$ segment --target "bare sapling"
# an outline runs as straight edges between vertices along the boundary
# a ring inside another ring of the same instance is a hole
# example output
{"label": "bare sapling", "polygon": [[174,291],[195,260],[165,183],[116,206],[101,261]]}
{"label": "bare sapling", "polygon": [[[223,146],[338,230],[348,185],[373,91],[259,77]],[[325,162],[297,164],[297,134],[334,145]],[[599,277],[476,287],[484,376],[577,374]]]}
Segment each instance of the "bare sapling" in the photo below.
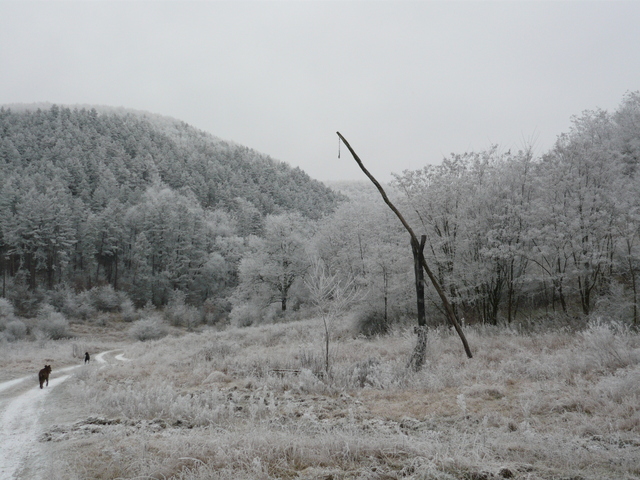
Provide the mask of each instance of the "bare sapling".
{"label": "bare sapling", "polygon": [[353,278],[343,280],[336,274],[328,273],[322,261],[314,261],[311,273],[305,282],[310,294],[311,299],[322,320],[324,329],[324,343],[323,347],[325,374],[330,377],[330,342],[336,319],[344,315],[348,309],[360,296]]}

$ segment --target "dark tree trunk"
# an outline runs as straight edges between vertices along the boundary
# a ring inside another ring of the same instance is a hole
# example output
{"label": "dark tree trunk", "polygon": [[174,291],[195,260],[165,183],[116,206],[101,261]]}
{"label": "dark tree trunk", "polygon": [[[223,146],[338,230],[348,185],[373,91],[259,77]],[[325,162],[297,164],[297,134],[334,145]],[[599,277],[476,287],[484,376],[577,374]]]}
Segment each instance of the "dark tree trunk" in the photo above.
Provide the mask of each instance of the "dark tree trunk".
{"label": "dark tree trunk", "polygon": [[53,258],[53,254],[49,253],[47,260],[47,288],[52,291],[54,283],[55,263],[55,259]]}
{"label": "dark tree trunk", "polygon": [[117,247],[114,253],[114,263],[115,261],[114,270],[114,279],[113,286],[114,290],[118,290],[118,252]]}
{"label": "dark tree trunk", "polygon": [[34,257],[33,253],[30,252],[25,255],[27,271],[29,272],[29,288],[31,291],[35,291],[37,286],[36,271],[36,261]]}
{"label": "dark tree trunk", "polygon": [[[638,291],[636,280],[636,275],[630,253],[629,254],[628,260],[633,296],[633,325],[638,326]],[[631,252],[631,248],[629,246],[629,252]]]}
{"label": "dark tree trunk", "polygon": [[424,248],[426,240],[426,235],[421,236],[420,244],[418,244],[412,240],[411,243],[414,260],[414,264],[415,282],[417,302],[417,307],[418,325],[421,327],[426,325],[425,299],[424,296],[424,272],[422,266],[422,260]]}

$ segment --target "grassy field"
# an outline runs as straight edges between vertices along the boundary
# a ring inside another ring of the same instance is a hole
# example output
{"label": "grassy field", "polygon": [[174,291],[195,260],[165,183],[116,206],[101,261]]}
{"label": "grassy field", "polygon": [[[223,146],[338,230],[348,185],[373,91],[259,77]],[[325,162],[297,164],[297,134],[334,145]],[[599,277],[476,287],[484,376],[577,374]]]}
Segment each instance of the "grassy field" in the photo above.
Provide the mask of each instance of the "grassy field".
{"label": "grassy field", "polygon": [[[50,458],[50,479],[334,479],[616,479],[639,479],[640,471],[640,336],[618,324],[594,323],[580,333],[559,328],[525,335],[505,329],[466,328],[475,358],[466,359],[458,338],[447,329],[430,331],[426,366],[418,373],[406,368],[415,339],[411,329],[398,329],[387,336],[368,339],[354,335],[348,326],[333,332],[330,372],[324,372],[323,333],[320,319],[266,326],[172,335],[156,341],[126,343],[124,338],[93,339],[85,332],[91,348],[123,347],[127,361],[83,370],[61,386],[52,401],[58,403],[59,418],[50,418],[40,444]],[[71,341],[24,346],[32,357],[70,357]],[[20,370],[18,356],[2,351],[0,365],[8,372]]]}

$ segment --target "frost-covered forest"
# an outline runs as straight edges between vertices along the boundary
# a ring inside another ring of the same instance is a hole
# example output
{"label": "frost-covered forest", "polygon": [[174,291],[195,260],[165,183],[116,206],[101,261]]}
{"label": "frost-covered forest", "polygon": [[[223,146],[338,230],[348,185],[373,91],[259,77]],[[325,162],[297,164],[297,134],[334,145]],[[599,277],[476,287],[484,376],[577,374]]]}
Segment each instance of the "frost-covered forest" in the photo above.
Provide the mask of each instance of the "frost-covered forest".
{"label": "frost-covered forest", "polygon": [[[33,317],[45,308],[71,318],[85,318],[97,310],[119,312],[127,320],[138,307],[181,307],[188,324],[230,322],[237,326],[299,318],[320,307],[312,289],[319,276],[358,292],[350,308],[358,313],[363,333],[382,333],[394,323],[415,316],[414,270],[408,235],[370,184],[334,184],[331,189],[301,171],[245,147],[225,142],[178,121],[141,113],[93,108],[77,110],[53,105],[46,108],[1,108],[0,115],[0,264],[3,294],[20,317]],[[615,112],[594,109],[578,115],[549,151],[537,153],[534,145],[507,151],[496,145],[484,151],[452,154],[436,165],[395,174],[388,191],[418,234],[426,235],[425,258],[445,290],[459,319],[468,324],[531,323],[557,313],[579,320],[600,313],[638,325],[638,270],[640,266],[640,91],[626,94]],[[427,288],[428,322],[437,326],[444,318],[437,296]]]}
{"label": "frost-covered forest", "polygon": [[236,287],[239,261],[246,255],[252,237],[262,236],[268,219],[291,215],[317,220],[335,208],[341,197],[301,171],[244,147],[224,142],[177,121],[149,115],[91,109],[72,110],[54,105],[47,109],[0,109],[0,268],[3,278],[2,295],[10,298],[21,315],[31,316],[43,301],[54,302],[53,297],[108,286],[116,295],[110,308],[120,308],[124,294],[137,306],[166,304],[172,291],[182,291],[190,304],[200,307],[208,300],[220,302]]}

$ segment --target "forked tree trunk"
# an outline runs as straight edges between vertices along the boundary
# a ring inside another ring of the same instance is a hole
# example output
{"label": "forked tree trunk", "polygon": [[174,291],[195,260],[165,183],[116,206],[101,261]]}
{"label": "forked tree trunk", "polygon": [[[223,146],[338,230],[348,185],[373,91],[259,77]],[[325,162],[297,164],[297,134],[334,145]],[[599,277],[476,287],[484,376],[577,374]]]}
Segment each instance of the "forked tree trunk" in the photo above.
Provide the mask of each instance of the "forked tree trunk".
{"label": "forked tree trunk", "polygon": [[417,307],[418,327],[416,327],[415,332],[418,338],[412,355],[408,363],[408,367],[418,372],[422,367],[425,360],[427,344],[427,333],[424,291],[424,273],[421,261],[426,241],[426,235],[422,235],[419,244],[415,243],[412,238],[411,244],[414,260],[414,267]]}
{"label": "forked tree trunk", "polygon": [[422,261],[424,248],[426,241],[426,235],[422,235],[419,245],[412,240],[411,244],[414,260],[415,285],[416,289],[417,305],[418,326],[422,327],[426,325],[426,317],[424,291],[424,272],[422,266]]}
{"label": "forked tree trunk", "polygon": [[[420,262],[440,298],[449,321],[453,325],[461,340],[468,358],[472,358],[472,354],[465,336],[457,320],[451,305],[448,300],[444,291],[438,281],[433,274],[425,260],[423,255],[420,255]],[[348,149],[361,169],[377,188],[383,199],[388,206],[396,215],[410,235],[411,239],[412,245],[419,245],[417,237],[412,229],[399,211],[389,199],[381,185],[365,167],[358,156],[343,136],[338,132],[336,132],[340,139]]]}

